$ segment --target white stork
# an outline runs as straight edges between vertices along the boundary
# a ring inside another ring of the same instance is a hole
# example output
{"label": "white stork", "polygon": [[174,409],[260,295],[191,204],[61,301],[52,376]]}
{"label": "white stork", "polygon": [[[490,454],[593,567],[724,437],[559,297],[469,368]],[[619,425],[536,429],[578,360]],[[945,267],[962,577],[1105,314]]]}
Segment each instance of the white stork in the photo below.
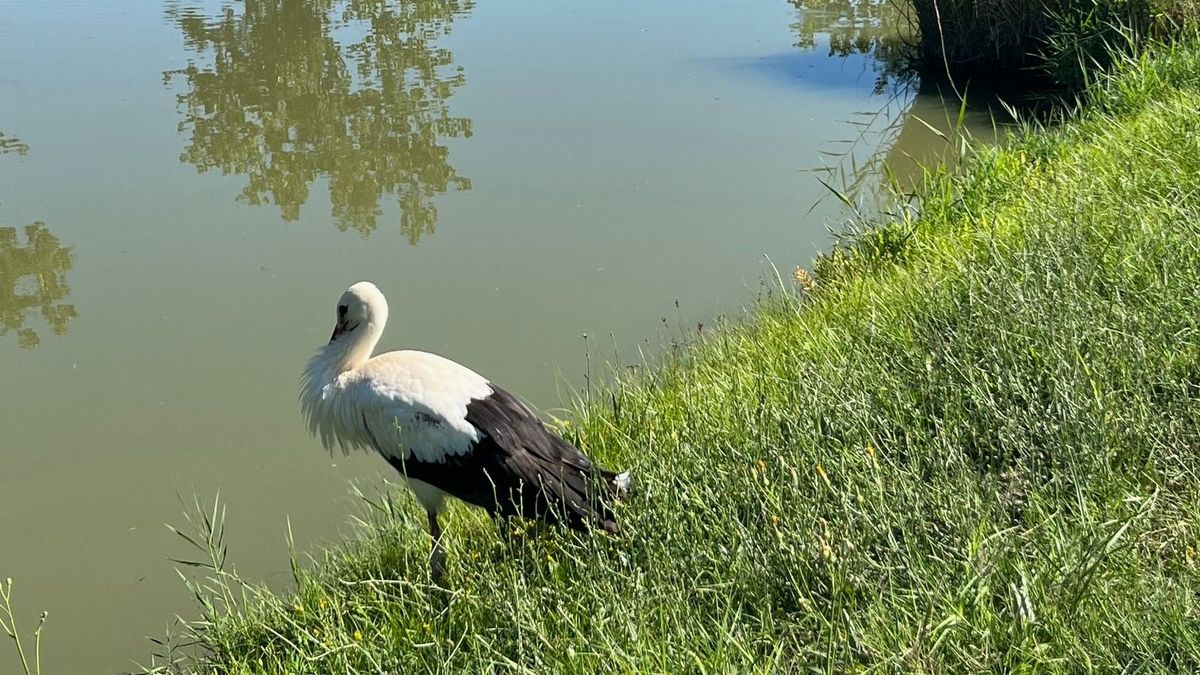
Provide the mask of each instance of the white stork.
{"label": "white stork", "polygon": [[438,583],[445,568],[438,517],[448,494],[502,517],[522,516],[582,529],[598,526],[614,534],[619,530],[608,501],[628,490],[629,472],[618,474],[600,468],[577,449],[548,430],[529,407],[465,366],[428,352],[405,350],[371,356],[388,319],[388,304],[376,285],[365,281],[351,285],[338,301],[336,324],[330,340],[308,361],[302,379],[301,406],[310,430],[330,450],[337,444],[345,452],[357,447],[378,452],[406,478],[419,503],[426,509],[433,544],[430,559],[432,578]]}

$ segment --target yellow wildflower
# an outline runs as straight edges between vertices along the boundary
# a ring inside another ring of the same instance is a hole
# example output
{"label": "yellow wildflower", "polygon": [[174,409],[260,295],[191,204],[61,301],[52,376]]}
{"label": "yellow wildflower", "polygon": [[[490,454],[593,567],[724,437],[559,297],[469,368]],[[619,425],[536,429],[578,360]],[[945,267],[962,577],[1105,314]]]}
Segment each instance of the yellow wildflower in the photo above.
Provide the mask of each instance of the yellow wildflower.
{"label": "yellow wildflower", "polygon": [[793,271],[793,278],[795,285],[804,291],[811,292],[817,284],[816,279],[806,270],[802,267],[797,266]]}
{"label": "yellow wildflower", "polygon": [[832,489],[831,483],[822,465],[819,463],[816,467],[816,472],[827,486]]}
{"label": "yellow wildflower", "polygon": [[835,560],[835,555],[832,549],[826,542],[822,540],[821,543],[821,554],[824,559],[828,561],[832,561]]}
{"label": "yellow wildflower", "polygon": [[362,642],[363,638],[363,636],[360,630],[355,630],[353,636],[354,640],[357,642]]}

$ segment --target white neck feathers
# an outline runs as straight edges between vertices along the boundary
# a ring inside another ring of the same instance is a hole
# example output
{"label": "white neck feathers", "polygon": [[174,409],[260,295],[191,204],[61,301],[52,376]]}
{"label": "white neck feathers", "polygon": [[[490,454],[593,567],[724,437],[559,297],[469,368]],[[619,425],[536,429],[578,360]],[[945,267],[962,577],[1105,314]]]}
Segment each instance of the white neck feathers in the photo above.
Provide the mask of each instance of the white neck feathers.
{"label": "white neck feathers", "polygon": [[375,323],[366,323],[339,336],[320,348],[307,362],[302,378],[300,398],[302,411],[306,418],[311,432],[319,436],[326,447],[331,448],[335,443],[344,440],[336,438],[335,422],[343,411],[337,409],[341,402],[336,399],[338,380],[344,377],[353,377],[354,372],[366,364],[381,336],[383,326]]}

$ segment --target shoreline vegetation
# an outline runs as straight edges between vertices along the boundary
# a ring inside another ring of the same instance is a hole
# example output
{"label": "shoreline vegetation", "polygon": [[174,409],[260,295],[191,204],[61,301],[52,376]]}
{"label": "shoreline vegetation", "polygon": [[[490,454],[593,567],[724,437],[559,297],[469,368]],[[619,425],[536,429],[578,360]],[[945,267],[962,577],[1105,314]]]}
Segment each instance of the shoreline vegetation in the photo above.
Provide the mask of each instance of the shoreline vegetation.
{"label": "shoreline vegetation", "polygon": [[[181,533],[200,553],[183,568],[203,617],[165,640],[145,672],[262,673],[546,671],[561,672],[981,671],[1200,670],[1200,244],[1200,38],[1180,20],[1191,7],[1096,1],[1051,4],[1053,11],[1080,10],[1056,25],[1101,28],[1043,33],[1038,63],[1073,61],[1079,80],[1055,80],[1083,100],[1052,127],[1031,123],[996,147],[979,147],[955,170],[930,168],[918,192],[920,211],[899,204],[893,216],[856,224],[854,236],[767,291],[741,321],[726,322],[638,375],[620,375],[560,424],[562,433],[599,461],[632,472],[635,494],[621,509],[622,535],[582,534],[528,524],[501,538],[484,514],[458,505],[449,513],[447,587],[429,584],[424,519],[404,489],[363,496],[357,537],[293,566],[294,589],[280,594],[238,577],[226,560],[223,507],[197,505]],[[1156,26],[1173,25],[1171,36],[1119,18],[1144,6]],[[1096,40],[1057,51],[1072,36],[1100,35]],[[1014,11],[1040,12],[1044,3],[1013,3]],[[938,9],[965,8],[979,3],[949,2]]]}
{"label": "shoreline vegetation", "polygon": [[878,223],[763,296],[744,321],[727,323],[640,376],[619,379],[562,425],[567,437],[607,464],[632,469],[636,494],[622,510],[622,536],[584,535],[531,526],[504,543],[484,515],[461,507],[452,512],[447,588],[427,584],[427,537],[405,491],[370,500],[359,539],[329,551],[314,566],[295,566],[295,592],[280,596],[248,585],[223,568],[219,511],[201,519],[199,546],[213,549],[212,568],[192,583],[205,609],[190,667],[203,672],[264,673],[550,670],[556,672],[881,670],[928,671],[1124,669],[1177,672],[1200,669],[1200,364],[1200,41],[1182,38],[1117,57],[1113,74],[1096,76],[1081,109],[1056,127],[1026,128],[996,148],[978,148],[959,172],[929,170],[919,208]]}
{"label": "shoreline vegetation", "polygon": [[1111,68],[1118,59],[1140,52],[1149,42],[1171,39],[1195,18],[1198,9],[1194,0],[1006,0],[999,2],[976,2],[972,0],[906,0],[910,21],[919,37],[911,58],[923,76],[952,79],[971,78],[987,80],[1018,93],[1023,90],[1069,98],[1082,92],[1094,74]]}

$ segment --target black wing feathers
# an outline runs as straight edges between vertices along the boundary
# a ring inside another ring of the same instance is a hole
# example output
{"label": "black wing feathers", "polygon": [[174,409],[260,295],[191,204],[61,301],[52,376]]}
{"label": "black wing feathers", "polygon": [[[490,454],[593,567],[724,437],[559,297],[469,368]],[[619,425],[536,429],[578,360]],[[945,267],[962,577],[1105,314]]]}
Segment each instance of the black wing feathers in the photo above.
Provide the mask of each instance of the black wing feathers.
{"label": "black wing feathers", "polygon": [[615,474],[601,469],[574,447],[546,429],[535,413],[506,391],[494,387],[493,395],[468,403],[466,420],[483,433],[470,453],[436,462],[388,459],[399,471],[499,515],[538,518],[551,522],[562,522],[576,529],[598,526],[615,533],[618,528],[613,514],[605,502],[616,493]]}

